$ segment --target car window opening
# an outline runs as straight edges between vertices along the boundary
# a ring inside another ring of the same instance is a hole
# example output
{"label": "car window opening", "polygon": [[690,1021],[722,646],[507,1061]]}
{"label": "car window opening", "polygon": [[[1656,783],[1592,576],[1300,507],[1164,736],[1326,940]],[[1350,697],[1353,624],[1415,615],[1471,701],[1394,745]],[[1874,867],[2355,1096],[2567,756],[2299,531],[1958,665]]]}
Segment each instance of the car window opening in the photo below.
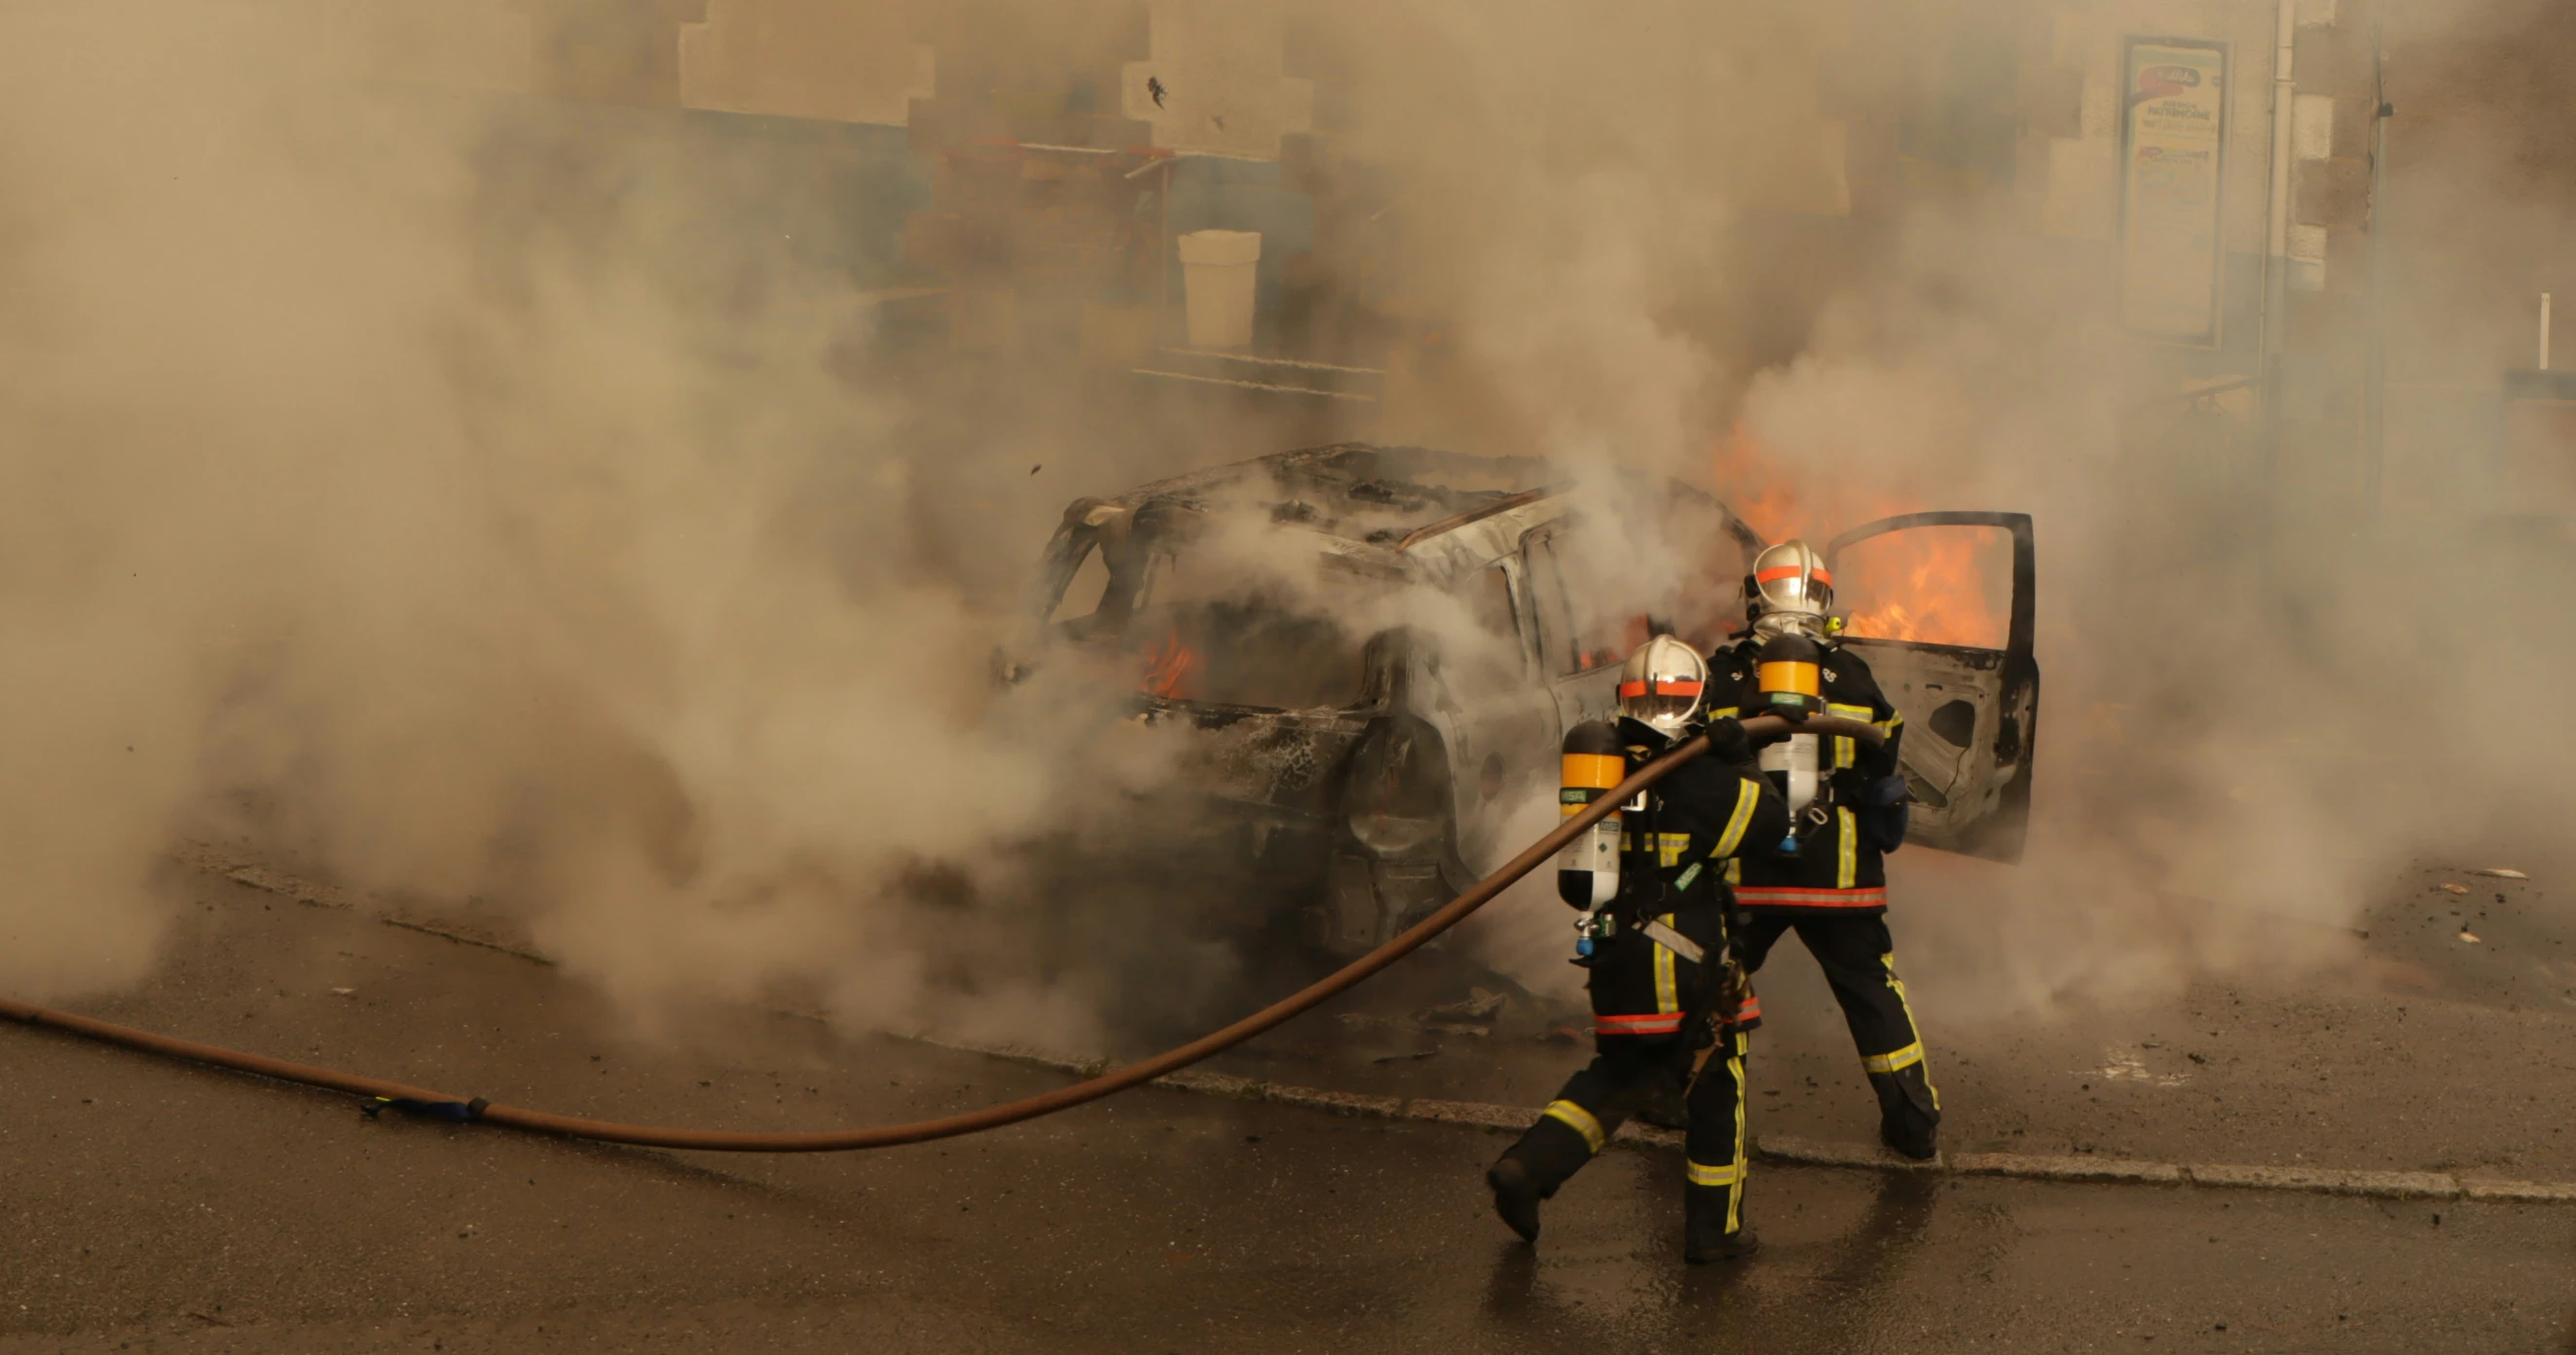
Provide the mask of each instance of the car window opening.
{"label": "car window opening", "polygon": [[1121,570],[1100,562],[1098,549],[1083,561],[1065,595],[1074,600],[1087,577],[1101,580],[1101,592],[1090,612],[1058,620],[1062,632],[1133,670],[1135,689],[1150,697],[1202,705],[1281,710],[1353,707],[1366,700],[1366,635],[1357,634],[1340,618],[1361,611],[1366,592],[1383,584],[1325,560],[1312,593],[1244,569],[1229,569],[1188,548],[1186,540],[1169,549],[1161,542],[1136,542],[1137,568]]}
{"label": "car window opening", "polygon": [[1847,613],[1846,630],[1852,637],[2001,650],[2007,641],[2011,600],[2012,536],[2005,529],[1982,526],[1908,527],[1846,546],[1837,562],[1836,604]]}

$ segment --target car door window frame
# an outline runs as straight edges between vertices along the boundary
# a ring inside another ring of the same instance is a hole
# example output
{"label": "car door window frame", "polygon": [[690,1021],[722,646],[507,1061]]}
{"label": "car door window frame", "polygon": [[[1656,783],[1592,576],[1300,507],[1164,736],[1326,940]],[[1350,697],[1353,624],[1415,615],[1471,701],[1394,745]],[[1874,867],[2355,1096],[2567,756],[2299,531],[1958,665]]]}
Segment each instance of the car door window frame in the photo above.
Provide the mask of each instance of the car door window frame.
{"label": "car door window frame", "polygon": [[[1534,527],[1523,534],[1517,555],[1524,578],[1528,579],[1537,621],[1539,670],[1544,680],[1552,683],[1584,676],[1618,664],[1624,657],[1623,651],[1603,650],[1611,656],[1602,663],[1587,662],[1573,618],[1570,591],[1554,543],[1564,532],[1567,520],[1561,519]],[[1560,650],[1568,655],[1570,666],[1561,670],[1555,666],[1555,656]],[[1547,547],[1545,566],[1538,564],[1539,547]]]}
{"label": "car door window frame", "polygon": [[[1862,524],[1833,537],[1824,548],[1825,567],[1832,573],[1843,551],[1861,542],[1900,531],[1940,527],[1980,527],[2007,530],[2012,540],[2011,600],[2006,639],[2001,652],[2026,662],[2032,656],[2035,640],[2035,540],[2032,517],[2027,513],[1963,510],[1941,510],[1899,515]],[[1954,648],[1985,648],[1981,646],[1950,646]],[[1931,642],[1889,641],[1893,643],[1927,643]]]}
{"label": "car door window frame", "polygon": [[1993,704],[1995,727],[1977,733],[1992,742],[1990,749],[1953,749],[1937,734],[1938,749],[1924,747],[1920,739],[1908,738],[1904,756],[1908,763],[1938,755],[1962,768],[1989,757],[1998,768],[2008,763],[2018,768],[1998,793],[2004,797],[1983,814],[1945,830],[1958,836],[1953,849],[2005,861],[2018,861],[2028,823],[2030,787],[2035,766],[2039,677],[2035,656],[2035,537],[2030,514],[1986,511],[1933,511],[1900,515],[1862,524],[1832,537],[1823,551],[1827,571],[1837,571],[1843,551],[1861,542],[1897,532],[1925,528],[1985,528],[2006,530],[2013,542],[2010,610],[2003,649],[1855,635],[1846,637],[1849,643],[1965,658],[1970,655],[1989,656],[1998,673]]}

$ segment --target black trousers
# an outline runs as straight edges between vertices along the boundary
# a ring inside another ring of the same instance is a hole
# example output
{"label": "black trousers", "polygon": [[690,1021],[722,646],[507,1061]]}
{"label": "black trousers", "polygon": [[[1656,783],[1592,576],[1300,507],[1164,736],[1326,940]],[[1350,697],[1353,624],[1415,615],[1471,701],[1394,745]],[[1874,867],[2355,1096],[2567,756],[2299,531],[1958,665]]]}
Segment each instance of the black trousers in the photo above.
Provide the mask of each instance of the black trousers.
{"label": "black trousers", "polygon": [[1755,909],[1738,935],[1738,953],[1749,970],[1758,970],[1781,935],[1793,929],[1819,965],[1841,1007],[1881,1107],[1883,1131],[1890,1137],[1917,1142],[1928,1140],[1940,1120],[1938,1093],[1929,1080],[1923,1045],[1894,965],[1892,939],[1881,913],[1838,914]]}
{"label": "black trousers", "polygon": [[1745,1129],[1745,1065],[1749,1039],[1741,1030],[1723,1036],[1693,1079],[1691,1050],[1676,1037],[1596,1036],[1596,1057],[1568,1081],[1540,1118],[1504,1156],[1520,1159],[1543,1195],[1551,1195],[1597,1153],[1634,1110],[1651,1094],[1689,1077],[1688,1122],[1685,1138],[1685,1219],[1691,1243],[1710,1244],[1741,1229],[1748,1142]]}

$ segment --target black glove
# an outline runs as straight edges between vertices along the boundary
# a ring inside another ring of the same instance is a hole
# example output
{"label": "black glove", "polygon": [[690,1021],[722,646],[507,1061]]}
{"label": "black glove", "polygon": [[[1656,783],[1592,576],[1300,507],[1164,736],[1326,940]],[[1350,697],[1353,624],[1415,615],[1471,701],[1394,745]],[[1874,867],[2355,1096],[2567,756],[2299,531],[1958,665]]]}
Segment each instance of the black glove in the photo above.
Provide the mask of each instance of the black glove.
{"label": "black glove", "polygon": [[1752,760],[1754,747],[1741,722],[1733,717],[1719,717],[1710,721],[1706,727],[1710,756],[1721,763],[1738,764]]}
{"label": "black glove", "polygon": [[1913,799],[1909,783],[1899,774],[1869,779],[1858,791],[1856,821],[1866,842],[1880,853],[1894,852],[1903,844],[1910,824],[1909,806]]}

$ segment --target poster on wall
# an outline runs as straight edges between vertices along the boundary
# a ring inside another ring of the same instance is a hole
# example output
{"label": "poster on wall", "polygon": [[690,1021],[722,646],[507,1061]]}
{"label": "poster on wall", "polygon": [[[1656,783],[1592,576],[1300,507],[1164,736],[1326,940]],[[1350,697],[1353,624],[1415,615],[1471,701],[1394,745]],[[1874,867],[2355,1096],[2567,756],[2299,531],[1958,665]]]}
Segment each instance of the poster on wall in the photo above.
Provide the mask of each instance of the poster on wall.
{"label": "poster on wall", "polygon": [[2221,208],[2227,103],[2228,46],[2216,41],[2132,37],[2125,41],[2122,64],[2121,313],[2123,327],[2137,337],[2209,347],[2219,344],[2224,292],[2224,261]]}

